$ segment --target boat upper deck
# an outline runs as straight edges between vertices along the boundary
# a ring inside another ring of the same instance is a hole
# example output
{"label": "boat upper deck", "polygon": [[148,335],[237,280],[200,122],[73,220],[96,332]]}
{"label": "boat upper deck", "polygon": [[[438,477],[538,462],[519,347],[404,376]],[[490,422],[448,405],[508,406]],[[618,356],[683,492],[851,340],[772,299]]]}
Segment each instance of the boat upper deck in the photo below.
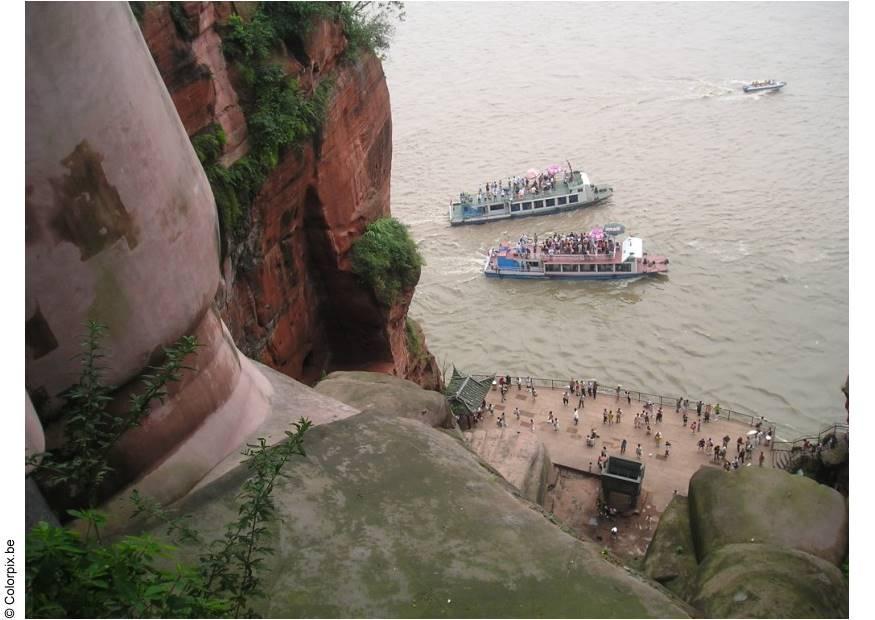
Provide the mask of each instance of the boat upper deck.
{"label": "boat upper deck", "polygon": [[538,259],[546,263],[565,263],[569,264],[580,263],[606,264],[622,262],[622,248],[618,243],[614,252],[610,254],[581,254],[559,253],[545,253],[536,246],[530,244],[525,246],[523,252],[519,252],[516,247],[502,246],[495,251],[495,255],[507,258],[524,259]]}
{"label": "boat upper deck", "polygon": [[480,205],[492,202],[546,199],[576,193],[585,186],[591,184],[587,174],[575,170],[570,173],[566,171],[561,175],[544,175],[543,179],[529,179],[525,177],[514,177],[503,182],[495,182],[497,185],[486,183],[486,191],[481,187],[477,194],[460,193],[459,201],[454,203],[466,206]]}

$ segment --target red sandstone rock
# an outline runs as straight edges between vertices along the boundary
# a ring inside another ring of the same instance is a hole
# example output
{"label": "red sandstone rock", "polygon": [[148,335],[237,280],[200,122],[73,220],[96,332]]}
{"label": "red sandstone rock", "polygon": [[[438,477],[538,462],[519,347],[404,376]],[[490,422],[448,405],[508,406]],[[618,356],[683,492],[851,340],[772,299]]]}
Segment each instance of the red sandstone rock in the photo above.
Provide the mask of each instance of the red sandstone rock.
{"label": "red sandstone rock", "polygon": [[[431,354],[415,361],[410,355],[406,340],[405,321],[412,290],[390,309],[382,306],[351,272],[349,250],[371,221],[389,214],[392,132],[389,93],[380,61],[367,54],[354,64],[340,63],[347,43],[339,22],[316,22],[304,42],[305,64],[288,54],[276,58],[307,92],[329,75],[335,84],[317,150],[310,143],[286,153],[263,185],[250,211],[246,237],[230,249],[231,268],[224,268],[225,282],[217,296],[217,307],[242,353],[303,381],[314,381],[324,368],[377,368],[439,389],[439,372]],[[231,3],[186,3],[185,10],[196,22],[198,35],[188,44],[177,35],[166,4],[150,7],[142,30],[190,136],[211,122],[222,124],[228,140],[222,162],[228,166],[246,152],[246,125],[234,87],[236,71],[225,63],[215,26],[240,7]],[[209,90],[198,83],[202,78],[185,70],[187,56],[210,71]]]}
{"label": "red sandstone rock", "polygon": [[310,61],[310,66],[315,76],[326,75],[334,70],[346,49],[347,42],[343,32],[342,24],[336,21],[321,20],[315,23],[307,34],[304,41],[304,50]]}

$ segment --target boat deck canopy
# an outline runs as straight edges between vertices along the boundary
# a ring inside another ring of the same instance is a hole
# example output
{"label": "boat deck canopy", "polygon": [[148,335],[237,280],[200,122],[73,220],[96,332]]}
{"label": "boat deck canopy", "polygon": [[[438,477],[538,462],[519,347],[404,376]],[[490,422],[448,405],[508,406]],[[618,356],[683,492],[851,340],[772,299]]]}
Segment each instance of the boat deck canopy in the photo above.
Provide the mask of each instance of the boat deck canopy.
{"label": "boat deck canopy", "polygon": [[636,237],[629,237],[624,240],[622,247],[623,252],[622,257],[622,261],[624,262],[630,258],[643,258],[643,239]]}

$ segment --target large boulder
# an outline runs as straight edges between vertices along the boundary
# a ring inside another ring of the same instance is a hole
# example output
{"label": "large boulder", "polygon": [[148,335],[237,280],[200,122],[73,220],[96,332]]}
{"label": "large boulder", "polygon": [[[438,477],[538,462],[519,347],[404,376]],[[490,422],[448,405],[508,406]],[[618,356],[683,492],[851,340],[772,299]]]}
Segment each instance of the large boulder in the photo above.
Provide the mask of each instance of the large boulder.
{"label": "large boulder", "polygon": [[750,544],[735,544],[725,546],[710,554],[700,567],[695,594],[691,602],[705,613],[705,617],[730,618],[834,618],[849,617],[848,588],[842,573],[827,561],[797,550],[770,545]]}
{"label": "large boulder", "polygon": [[[309,430],[304,440],[307,456],[291,460],[286,467],[287,478],[278,478],[273,495],[281,520],[271,523],[266,538],[275,551],[258,567],[266,597],[257,602],[256,611],[266,617],[683,617],[687,611],[644,579],[604,559],[598,546],[580,541],[550,522],[539,508],[509,493],[506,483],[454,437],[413,420],[372,411]],[[247,474],[245,467],[237,467],[179,503],[177,513],[190,514],[208,540],[222,535],[222,524],[238,518],[235,498]],[[198,554],[201,549],[183,549],[183,554]]]}
{"label": "large boulder", "polygon": [[689,487],[690,514],[691,528],[699,561],[703,561],[709,554],[725,545],[739,543],[765,543],[797,549],[820,557],[836,565],[840,564],[848,552],[848,512],[845,498],[836,491],[803,476],[792,475],[782,470],[751,467],[732,472],[705,467],[692,476]]}
{"label": "large boulder", "polygon": [[389,414],[418,420],[432,427],[451,427],[453,418],[444,396],[437,392],[423,389],[416,383],[383,373],[354,371],[350,372],[343,371],[330,373],[316,386],[315,390],[362,411],[377,410]]}
{"label": "large boulder", "polygon": [[647,550],[644,562],[644,571],[646,575],[665,586],[683,598],[690,590],[695,580],[698,567],[690,527],[688,498],[676,494],[662,514],[657,528]]}
{"label": "large boulder", "polygon": [[463,433],[472,450],[487,463],[493,467],[528,500],[543,505],[546,493],[549,474],[553,468],[546,448],[534,433],[507,428],[481,428]]}

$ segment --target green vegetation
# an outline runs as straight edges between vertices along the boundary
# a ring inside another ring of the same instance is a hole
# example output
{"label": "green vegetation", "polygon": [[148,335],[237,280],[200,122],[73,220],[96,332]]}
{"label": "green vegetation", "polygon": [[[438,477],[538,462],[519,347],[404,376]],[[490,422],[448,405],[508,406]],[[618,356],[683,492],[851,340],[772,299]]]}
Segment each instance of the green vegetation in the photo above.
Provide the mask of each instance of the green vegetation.
{"label": "green vegetation", "polygon": [[170,15],[177,32],[183,40],[190,41],[195,37],[191,27],[188,16],[185,12],[183,3],[179,1],[169,1],[170,11]]}
{"label": "green vegetation", "polygon": [[110,543],[100,537],[107,517],[95,509],[102,483],[112,471],[107,454],[124,432],[137,425],[148,414],[152,400],[164,401],[167,382],[180,380],[183,359],[198,347],[195,337],[184,337],[173,346],[165,349],[166,361],[143,375],[144,392],[130,396],[129,414],[121,416],[108,410],[113,388],[104,384],[100,341],[107,328],[91,320],[82,343],[80,382],[67,393],[65,439],[62,447],[31,460],[48,485],[65,484],[72,502],[89,507],[66,511],[86,527],[85,534],[40,522],[27,534],[25,580],[27,617],[122,617],[141,618],[164,617],[254,617],[250,601],[260,595],[258,567],[273,550],[264,540],[268,523],[276,519],[276,510],[271,494],[286,462],[293,456],[304,456],[303,437],[312,424],[304,419],[295,424],[295,432],[286,432],[287,440],[270,448],[263,438],[243,451],[250,474],[237,497],[239,504],[236,520],[226,525],[223,537],[206,544],[188,521],[169,518],[158,505],[133,493],[137,511],[164,520],[170,536],[203,549],[195,567],[171,562],[175,548],[147,535],[125,537]]}
{"label": "green vegetation", "polygon": [[[329,78],[321,80],[310,97],[302,92],[296,79],[287,76],[283,67],[271,61],[271,56],[284,45],[293,49],[300,47],[302,38],[308,33],[315,18],[340,19],[349,43],[347,51],[350,58],[365,49],[380,55],[387,50],[392,32],[392,19],[404,19],[403,2],[379,3],[271,2],[261,4],[247,20],[239,15],[232,15],[221,33],[225,55],[241,77],[242,85],[240,96],[246,112],[249,134],[250,152],[227,169],[218,162],[224,145],[224,134],[215,126],[208,127],[192,139],[199,157],[213,189],[223,231],[227,235],[234,233],[268,175],[278,163],[286,148],[298,146],[316,134],[323,123],[333,83]],[[172,3],[171,14],[182,36],[187,36],[188,21],[181,8]]]}
{"label": "green vegetation", "polygon": [[393,20],[404,21],[406,15],[403,2],[372,2],[359,1],[355,2],[342,2],[337,10],[344,27],[344,32],[348,41],[348,56],[353,57],[362,51],[370,51],[381,59],[385,59],[385,54],[388,50],[394,31]]}
{"label": "green vegetation", "polygon": [[141,24],[143,17],[145,13],[146,5],[146,1],[131,1],[127,4],[129,4],[131,10],[137,21]]}
{"label": "green vegetation", "polygon": [[285,148],[299,144],[316,134],[323,122],[333,84],[331,80],[322,80],[309,98],[302,92],[296,79],[288,77],[281,66],[268,61],[269,54],[278,46],[281,32],[287,36],[306,27],[294,17],[302,15],[308,19],[325,10],[320,8],[276,7],[271,4],[256,10],[250,20],[244,20],[240,15],[232,15],[223,33],[223,47],[228,60],[233,63],[242,79],[241,99],[247,114],[249,134],[250,152],[227,169],[219,161],[226,138],[220,127],[212,125],[191,139],[213,189],[223,231],[232,235],[239,227],[243,213],[248,209],[271,170],[277,165]]}
{"label": "green vegetation", "polygon": [[150,411],[154,401],[164,404],[167,383],[180,380],[182,370],[189,368],[183,365],[184,358],[195,351],[198,346],[195,336],[184,336],[172,346],[164,349],[165,361],[159,366],[150,367],[140,378],[145,389],[130,396],[127,414],[121,414],[109,410],[114,387],[105,384],[103,380],[104,367],[101,363],[105,356],[100,349],[100,342],[107,327],[95,321],[87,321],[87,333],[82,342],[80,381],[66,393],[61,415],[65,421],[64,430],[64,442],[60,448],[32,457],[30,462],[35,465],[40,483],[50,487],[63,485],[68,493],[68,500],[83,502],[90,507],[97,506],[101,489],[114,469],[109,463],[109,454],[112,447],[125,432],[139,425]]}
{"label": "green vegetation", "polygon": [[368,225],[363,235],[354,242],[351,255],[353,271],[371,288],[379,301],[386,306],[392,305],[403,291],[410,290],[418,281],[424,261],[406,227],[394,218],[387,217],[378,219]]}
{"label": "green vegetation", "polygon": [[422,331],[418,323],[413,319],[408,316],[405,322],[405,329],[407,340],[407,346],[412,358],[418,362],[426,361],[427,356],[426,351],[421,337]]}
{"label": "green vegetation", "polygon": [[293,456],[305,456],[303,438],[311,423],[302,419],[285,442],[268,448],[263,438],[244,452],[250,476],[242,486],[237,519],[226,525],[224,537],[206,543],[189,523],[170,518],[154,503],[135,495],[138,512],[157,516],[167,522],[169,534],[208,551],[201,554],[195,567],[171,562],[176,548],[147,535],[125,537],[109,544],[101,540],[100,529],[107,517],[94,510],[70,511],[71,515],[82,520],[88,526],[85,535],[41,522],[28,534],[26,544],[26,611],[28,617],[117,617],[140,618],[256,617],[250,601],[265,594],[260,589],[258,567],[274,549],[264,541],[268,523],[276,519],[276,510],[271,494],[286,462]]}

